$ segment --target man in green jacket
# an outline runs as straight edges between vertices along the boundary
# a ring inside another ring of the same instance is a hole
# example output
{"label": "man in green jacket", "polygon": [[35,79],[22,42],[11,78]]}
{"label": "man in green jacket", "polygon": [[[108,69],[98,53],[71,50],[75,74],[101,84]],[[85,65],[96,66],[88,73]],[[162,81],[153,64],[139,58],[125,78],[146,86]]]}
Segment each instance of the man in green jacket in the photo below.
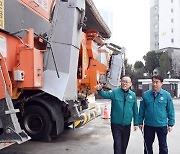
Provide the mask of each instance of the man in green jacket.
{"label": "man in green jacket", "polygon": [[138,110],[136,96],[134,92],[130,90],[131,84],[132,86],[131,78],[127,76],[123,76],[121,79],[121,88],[118,88],[111,91],[106,91],[102,90],[102,85],[97,85],[96,88],[98,91],[99,95],[106,99],[111,99],[112,102],[111,107],[111,129],[114,142],[114,154],[126,154],[126,151],[129,140],[130,135],[131,123],[133,117],[134,119],[134,130],[138,130]]}
{"label": "man in green jacket", "polygon": [[166,91],[161,88],[163,84],[163,79],[161,76],[157,75],[152,77],[152,90],[145,91],[140,102],[139,117],[139,126],[142,131],[143,127],[144,124],[144,142],[145,140],[144,147],[145,145],[144,152],[146,154],[153,154],[153,150],[152,145],[153,143],[155,138],[155,134],[157,134],[158,139],[159,143],[159,154],[168,154],[168,149],[166,140],[168,131],[171,132],[173,125],[174,127],[175,122],[175,118],[174,107],[170,93]]}

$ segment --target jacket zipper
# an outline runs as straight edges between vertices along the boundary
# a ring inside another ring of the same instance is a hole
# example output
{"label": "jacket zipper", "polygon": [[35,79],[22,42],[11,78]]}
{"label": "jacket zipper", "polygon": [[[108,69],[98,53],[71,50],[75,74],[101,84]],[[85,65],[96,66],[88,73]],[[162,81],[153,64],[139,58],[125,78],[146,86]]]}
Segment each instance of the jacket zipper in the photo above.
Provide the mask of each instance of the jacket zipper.
{"label": "jacket zipper", "polygon": [[154,98],[153,107],[153,126],[154,124],[154,116],[155,118],[154,114],[155,114],[154,110],[155,102],[157,95],[155,96],[153,93]]}
{"label": "jacket zipper", "polygon": [[126,97],[127,95],[124,91],[124,98],[123,111],[123,122],[124,120],[125,112],[124,114],[125,107]]}

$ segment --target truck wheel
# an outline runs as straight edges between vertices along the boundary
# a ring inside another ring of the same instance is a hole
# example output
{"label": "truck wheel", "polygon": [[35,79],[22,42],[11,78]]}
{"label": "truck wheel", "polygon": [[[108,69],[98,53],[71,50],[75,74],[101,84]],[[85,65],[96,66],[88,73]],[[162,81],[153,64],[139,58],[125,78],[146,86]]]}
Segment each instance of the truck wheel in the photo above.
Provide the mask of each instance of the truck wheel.
{"label": "truck wheel", "polygon": [[32,139],[33,140],[39,140],[37,141],[43,140],[50,141],[51,139],[52,124],[52,120],[51,120],[50,116],[47,111],[43,108],[42,107],[33,105],[34,106],[29,106],[26,108],[25,109],[24,115],[21,122],[22,126],[27,133]]}

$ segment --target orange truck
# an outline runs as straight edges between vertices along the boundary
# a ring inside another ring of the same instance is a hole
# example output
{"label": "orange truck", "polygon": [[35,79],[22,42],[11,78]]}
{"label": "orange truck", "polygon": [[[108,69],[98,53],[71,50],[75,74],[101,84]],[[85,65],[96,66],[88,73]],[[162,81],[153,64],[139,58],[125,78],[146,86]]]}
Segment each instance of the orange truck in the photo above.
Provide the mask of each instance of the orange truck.
{"label": "orange truck", "polygon": [[92,0],[10,0],[0,0],[0,10],[1,14],[0,19],[0,149],[5,147],[13,143],[22,143],[30,139],[37,140],[50,140],[63,132],[65,126],[72,124],[76,127],[83,125],[97,116],[96,108],[89,108],[87,96],[94,94],[95,90],[94,87],[100,82],[110,88],[118,87],[123,63],[123,49],[113,44],[104,42],[111,36],[111,32],[96,8]]}

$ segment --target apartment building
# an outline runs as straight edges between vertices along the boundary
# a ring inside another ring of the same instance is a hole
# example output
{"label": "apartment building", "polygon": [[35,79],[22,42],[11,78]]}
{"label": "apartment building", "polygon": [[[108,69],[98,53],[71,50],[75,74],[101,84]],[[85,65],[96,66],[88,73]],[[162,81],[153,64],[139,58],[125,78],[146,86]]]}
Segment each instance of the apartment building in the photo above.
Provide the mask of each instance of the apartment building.
{"label": "apartment building", "polygon": [[150,50],[158,50],[160,49],[169,47],[174,48],[180,48],[180,0],[151,0],[150,16]]}

